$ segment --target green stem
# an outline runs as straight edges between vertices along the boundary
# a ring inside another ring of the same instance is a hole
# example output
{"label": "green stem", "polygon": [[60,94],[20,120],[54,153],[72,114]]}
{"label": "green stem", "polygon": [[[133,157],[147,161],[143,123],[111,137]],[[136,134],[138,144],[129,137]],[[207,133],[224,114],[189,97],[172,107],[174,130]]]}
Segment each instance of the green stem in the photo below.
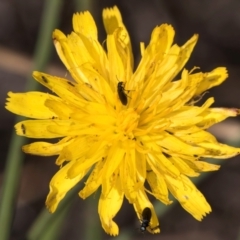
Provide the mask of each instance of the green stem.
{"label": "green stem", "polygon": [[92,14],[92,10],[93,2],[92,0],[75,0],[75,4],[77,12],[78,11],[86,11],[86,10],[91,12]]}
{"label": "green stem", "polygon": [[[97,215],[98,209],[98,203],[100,196],[100,192],[99,190],[91,196],[86,200],[86,207],[85,211],[86,215],[85,223],[86,225],[84,233],[84,238],[82,239],[94,239],[101,240],[102,238],[103,229],[101,228],[100,221],[98,214]],[[94,228],[94,232],[93,230]]]}
{"label": "green stem", "polygon": [[[7,158],[4,178],[2,187],[1,191],[0,208],[0,224],[1,228],[0,235],[0,240],[6,240],[10,239],[10,235],[13,216],[15,208],[14,206],[17,194],[21,172],[24,156],[20,150],[22,146],[26,143],[26,138],[15,136],[15,130],[12,136],[9,151]],[[60,9],[62,1],[60,0],[53,0],[49,1],[45,1],[45,8],[43,12],[41,27],[39,33],[39,37],[36,46],[36,50],[34,56],[34,69],[41,70],[45,68],[50,58],[51,48],[52,42],[50,41],[52,32],[58,22]],[[26,91],[31,90],[36,90],[38,86],[37,82],[32,80],[32,77],[29,77],[27,82]],[[23,119],[21,117],[17,117],[16,120],[17,122]]]}

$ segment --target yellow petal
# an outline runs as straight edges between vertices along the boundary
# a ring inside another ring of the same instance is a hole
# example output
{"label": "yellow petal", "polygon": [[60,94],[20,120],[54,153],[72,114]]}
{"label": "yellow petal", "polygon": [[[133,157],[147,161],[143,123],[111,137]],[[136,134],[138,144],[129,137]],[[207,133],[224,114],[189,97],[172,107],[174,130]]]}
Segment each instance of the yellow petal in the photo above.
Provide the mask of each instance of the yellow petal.
{"label": "yellow petal", "polygon": [[52,36],[54,45],[59,57],[67,69],[71,68],[70,67],[70,64],[69,64],[67,59],[66,59],[64,51],[62,45],[61,47],[61,43],[66,42],[67,40],[67,38],[64,33],[62,33],[59,29],[58,31],[57,29],[53,31]]}
{"label": "yellow petal", "polygon": [[113,33],[117,28],[122,27],[124,26],[122,20],[121,14],[116,6],[112,7],[114,8],[105,8],[102,15],[103,17],[103,21],[105,29],[108,35],[114,34]]}
{"label": "yellow petal", "polygon": [[176,70],[176,71],[172,78],[174,78],[176,76],[186,63],[191,55],[192,52],[196,44],[198,39],[198,35],[196,33],[192,38],[185,43],[180,49],[180,50],[176,64],[179,67]]}
{"label": "yellow petal", "polygon": [[[117,29],[114,34],[110,35],[107,36],[107,40],[108,56],[110,66],[110,79],[115,79],[115,86],[117,86],[117,82],[120,81],[126,82],[124,81],[126,81],[124,61],[126,59],[122,59],[120,54],[118,50],[118,47],[121,48],[121,46],[118,46],[118,32],[122,30],[121,29]],[[114,81],[111,82],[114,83]]]}
{"label": "yellow petal", "polygon": [[233,157],[239,154],[240,152],[240,148],[237,148],[229,146],[225,144],[217,143],[213,143],[201,142],[203,143],[199,143],[198,146],[205,148],[206,151],[205,152],[204,157],[215,158],[228,158]]}
{"label": "yellow petal", "polygon": [[124,149],[120,148],[118,144],[116,143],[110,148],[107,156],[105,165],[103,171],[103,177],[102,190],[102,194],[106,196],[112,187],[112,184],[110,180],[112,175],[116,170],[119,166],[120,164],[123,160],[125,153]]}
{"label": "yellow petal", "polygon": [[40,92],[15,93],[9,92],[8,94],[9,98],[7,98],[6,109],[16,114],[27,117],[31,118],[44,119],[50,119],[56,117],[57,117],[57,115],[47,107],[45,105],[45,101],[49,99],[54,100],[58,100],[58,97],[48,94]]}
{"label": "yellow petal", "polygon": [[96,133],[96,128],[90,124],[88,123],[84,123],[84,121],[81,122],[72,120],[71,119],[67,120],[59,120],[58,122],[56,118],[55,123],[53,120],[53,123],[48,126],[49,133],[50,132],[55,133],[60,135],[63,136],[67,136],[65,135],[72,136],[88,134],[93,135]]}
{"label": "yellow petal", "polygon": [[194,127],[193,127],[186,129],[182,130],[178,130],[174,132],[174,135],[187,143],[196,145],[195,144],[203,142],[215,142],[217,141],[215,137],[210,133],[200,129],[201,128]]}
{"label": "yellow petal", "polygon": [[73,15],[73,28],[76,33],[78,33],[82,34],[87,37],[94,40],[97,40],[97,28],[94,20],[91,14],[87,11],[83,12],[77,13]]}
{"label": "yellow petal", "polygon": [[179,169],[174,166],[163,154],[153,154],[155,155],[148,154],[147,162],[156,175],[160,175],[164,173],[164,174],[168,174],[172,176],[176,177],[180,175],[180,173]]}
{"label": "yellow petal", "polygon": [[57,118],[64,119],[69,119],[76,110],[77,109],[65,103],[59,99],[57,100],[47,99],[45,102],[45,106],[54,113],[57,117]]}
{"label": "yellow petal", "polygon": [[205,153],[205,152],[204,148],[190,145],[191,144],[187,144],[176,137],[173,136],[173,135],[166,133],[165,132],[162,136],[162,139],[157,142],[159,145],[166,149],[168,149],[172,152],[179,153],[179,154],[196,155],[201,155]]}
{"label": "yellow petal", "polygon": [[[100,142],[94,143],[94,138],[92,142],[88,139],[83,139],[83,154],[78,152],[79,149],[75,149],[77,150],[71,152],[71,154],[75,154],[72,156],[80,158],[72,165],[68,172],[68,176],[71,178],[75,178],[77,176],[79,172],[83,172],[84,171],[95,164],[96,163],[100,161],[106,156],[106,152],[107,148],[106,146],[106,142]],[[68,147],[73,147],[77,145],[72,145],[74,146],[70,146]],[[86,147],[86,153],[85,151],[84,147],[85,149]],[[69,149],[72,150],[72,148]]]}
{"label": "yellow petal", "polygon": [[[132,75],[133,63],[133,57],[131,43],[129,35],[125,26],[122,21],[121,13],[120,12],[116,6],[112,7],[114,8],[107,8],[103,10],[103,20],[104,26],[108,36],[113,34],[117,29],[118,33],[114,33],[118,35],[117,37],[116,35],[119,44],[117,44],[118,46],[118,51],[122,50],[127,54],[125,63],[123,63],[127,65],[125,71],[126,73],[124,77],[129,80],[131,73]],[[118,75],[119,78],[123,77],[121,72],[121,75]],[[111,61],[109,61],[110,63],[111,65]],[[122,79],[123,81],[126,79]]]}
{"label": "yellow petal", "polygon": [[102,170],[105,163],[105,159],[103,158],[102,160],[95,164],[94,168],[87,180],[85,184],[85,187],[79,192],[79,196],[84,199],[91,195],[94,192],[98,189],[102,182]]}
{"label": "yellow petal", "polygon": [[168,159],[180,170],[181,174],[183,174],[190,177],[195,177],[200,175],[200,174],[196,172],[186,163],[185,162],[185,161],[178,157],[173,157]]}
{"label": "yellow petal", "polygon": [[179,178],[173,178],[169,175],[164,175],[165,179],[169,189],[173,195],[179,202],[183,208],[187,211],[195,218],[200,221],[201,221],[204,216],[206,216],[206,214],[211,212],[211,208],[210,206],[202,194],[195,186],[187,177],[183,175],[179,176]]}
{"label": "yellow petal", "polygon": [[22,149],[25,153],[33,154],[34,155],[49,156],[56,155],[60,154],[60,153],[64,147],[71,143],[71,138],[63,138],[62,140],[55,144],[53,144],[45,142],[36,142],[23,146]]}
{"label": "yellow petal", "polygon": [[36,72],[33,72],[33,77],[39,82],[51,90],[67,102],[70,103],[79,108],[84,108],[87,104],[85,100],[82,97],[76,90],[72,82],[68,81],[65,79],[56,77],[46,74],[38,72],[34,71]]}
{"label": "yellow petal", "polygon": [[151,171],[147,173],[147,180],[151,188],[152,194],[159,200],[165,204],[168,205],[172,203],[173,202],[169,200],[168,195],[169,195],[167,186],[163,176],[161,174],[157,175],[152,171]]}
{"label": "yellow petal", "polygon": [[[92,141],[90,137],[82,138],[84,137],[67,137],[71,139],[62,149],[62,150],[59,155],[59,156],[56,161],[57,166],[58,165],[62,165],[65,161],[69,161],[83,158],[90,148],[89,145]],[[81,146],[81,151],[79,151],[79,146]]]}
{"label": "yellow petal", "polygon": [[123,193],[121,189],[121,185],[119,180],[117,180],[112,188],[107,195],[101,194],[99,201],[98,211],[99,213],[102,226],[107,233],[113,236],[114,236],[118,235],[119,231],[117,224],[112,220],[115,216],[121,207],[123,200]]}
{"label": "yellow petal", "polygon": [[196,96],[201,94],[203,92],[213,87],[221,84],[228,76],[227,69],[224,67],[219,67],[208,73],[206,73],[203,79],[199,85],[198,86],[196,90],[197,90],[195,94]]}
{"label": "yellow petal", "polygon": [[199,172],[204,172],[215,171],[219,169],[221,167],[218,165],[212,164],[207,162],[195,160],[196,161],[192,161],[188,159],[183,159],[194,171]]}
{"label": "yellow petal", "polygon": [[[162,24],[161,26],[155,28],[152,33],[150,42],[149,44],[143,53],[141,60],[134,74],[134,78],[138,81],[143,80],[147,80],[149,75],[150,77],[152,72],[153,73],[155,68],[160,69],[159,67],[159,63],[161,63],[163,59],[163,58],[168,52],[172,44],[174,36],[174,30],[171,25],[166,24]],[[171,67],[167,69],[164,68],[164,71],[167,72]],[[167,64],[163,64],[163,66],[167,66]],[[160,71],[157,75],[161,75]]]}
{"label": "yellow petal", "polygon": [[[53,33],[53,38],[55,47],[59,56],[68,70],[71,74],[74,80],[79,83],[88,83],[88,79],[87,78],[84,74],[81,69],[82,65],[86,64],[87,63],[93,64],[94,61],[91,56],[89,52],[86,48],[80,36],[73,32],[67,37],[61,32],[59,30],[55,30]],[[81,51],[76,51],[76,49],[81,49]]]}
{"label": "yellow petal", "polygon": [[59,203],[69,190],[75,186],[85,175],[88,170],[85,171],[79,174],[77,177],[72,179],[68,178],[67,173],[72,164],[72,162],[70,162],[67,164],[58,171],[53,177],[50,183],[50,191],[47,197],[46,201],[46,205],[49,211],[52,213],[55,211]]}
{"label": "yellow petal", "polygon": [[53,120],[28,120],[20,122],[15,125],[16,133],[21,136],[25,136],[31,138],[55,138],[62,137],[65,135],[57,133],[56,133],[49,131],[49,127],[52,125],[55,125],[59,123],[61,123],[63,122],[55,119],[51,119]]}
{"label": "yellow petal", "polygon": [[[128,158],[130,157],[125,157],[122,162],[120,166],[120,173],[121,184],[125,194],[125,196],[129,202],[129,203],[133,203],[136,201],[137,193],[138,189],[142,187],[143,187],[144,182],[140,182],[138,183],[136,179],[136,166],[133,166],[133,168],[130,166],[134,164],[130,162],[134,162],[136,161],[135,157],[132,159]],[[141,159],[137,159],[138,162]]]}
{"label": "yellow petal", "polygon": [[[176,126],[181,127],[179,126],[184,126],[189,125],[187,126],[194,125],[199,122],[204,118],[199,116],[205,111],[208,111],[208,108],[213,104],[214,100],[213,98],[209,98],[201,107],[195,107],[185,106],[179,109],[182,109],[177,111],[176,111],[171,114],[168,115],[169,118],[173,119],[172,122],[171,127],[175,127]],[[191,120],[192,120],[192,124],[191,124]]]}
{"label": "yellow petal", "polygon": [[[72,59],[69,60],[73,61],[74,58],[77,62],[78,67],[83,64],[87,64],[91,63],[89,68],[95,69],[99,72],[101,76],[107,77],[108,64],[108,60],[105,52],[102,46],[98,41],[97,30],[95,22],[90,13],[87,11],[83,13],[74,14],[73,19],[73,27],[79,38],[76,38],[72,33],[68,38],[69,40],[74,39],[74,41],[69,41],[69,46],[70,44],[71,51],[68,55],[73,55]],[[70,72],[73,72],[76,77],[76,70],[70,68]],[[81,52],[75,50],[77,46],[81,48]],[[74,64],[70,67],[73,68]],[[81,76],[81,74],[78,75]]]}
{"label": "yellow petal", "polygon": [[233,108],[209,108],[209,109],[202,113],[201,116],[203,117],[201,122],[199,122],[197,126],[201,127],[202,129],[206,129],[215,124],[224,120],[229,117],[234,117],[238,115],[239,115],[240,111],[239,109]]}
{"label": "yellow petal", "polygon": [[137,173],[136,173],[139,180],[140,184],[144,184],[146,177],[146,169],[147,169],[146,165],[146,161],[145,154],[142,154],[137,151],[135,152],[137,161],[136,168]]}

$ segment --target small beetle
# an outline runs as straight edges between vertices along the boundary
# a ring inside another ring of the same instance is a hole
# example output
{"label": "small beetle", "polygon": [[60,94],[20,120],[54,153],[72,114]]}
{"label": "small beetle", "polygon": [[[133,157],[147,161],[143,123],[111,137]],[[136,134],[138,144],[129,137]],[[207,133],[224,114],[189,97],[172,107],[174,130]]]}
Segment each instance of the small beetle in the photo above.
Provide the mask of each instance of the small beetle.
{"label": "small beetle", "polygon": [[119,82],[117,86],[117,90],[119,97],[120,100],[123,105],[127,105],[128,101],[126,93],[123,91],[125,91],[124,86],[124,82]]}
{"label": "small beetle", "polygon": [[159,229],[159,225],[153,228],[150,228],[150,223],[152,215],[151,209],[148,207],[147,207],[143,209],[142,215],[142,219],[139,220],[141,221],[140,230],[143,234],[147,229],[149,226],[149,229],[148,230],[153,233],[157,233],[160,232]]}
{"label": "small beetle", "polygon": [[142,216],[143,220],[142,218],[141,222],[140,230],[142,233],[146,231],[146,229],[149,225],[151,219],[152,213],[150,208],[147,207],[143,209]]}

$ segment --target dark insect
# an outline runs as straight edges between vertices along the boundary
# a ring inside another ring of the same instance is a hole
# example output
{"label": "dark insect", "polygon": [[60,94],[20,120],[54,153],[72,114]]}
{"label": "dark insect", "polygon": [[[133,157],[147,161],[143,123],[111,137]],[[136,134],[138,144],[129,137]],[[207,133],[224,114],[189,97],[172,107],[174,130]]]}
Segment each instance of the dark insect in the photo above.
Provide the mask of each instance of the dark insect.
{"label": "dark insect", "polygon": [[117,86],[117,89],[119,97],[120,100],[123,105],[127,105],[128,101],[126,93],[123,91],[125,91],[124,86],[124,82],[119,82]]}
{"label": "dark insect", "polygon": [[146,230],[146,229],[149,225],[152,215],[151,209],[147,207],[143,209],[142,216],[140,228],[140,230],[143,234]]}

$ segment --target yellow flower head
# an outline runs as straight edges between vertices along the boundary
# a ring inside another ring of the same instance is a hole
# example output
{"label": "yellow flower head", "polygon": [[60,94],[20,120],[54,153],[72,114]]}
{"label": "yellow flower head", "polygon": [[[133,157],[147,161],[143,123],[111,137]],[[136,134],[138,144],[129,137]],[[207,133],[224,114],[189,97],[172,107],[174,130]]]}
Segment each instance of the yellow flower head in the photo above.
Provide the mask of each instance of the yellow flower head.
{"label": "yellow flower head", "polygon": [[[188,177],[197,177],[202,172],[218,170],[219,166],[205,162],[203,158],[228,158],[239,154],[240,149],[219,143],[206,129],[228,117],[233,117],[239,114],[239,109],[211,108],[214,98],[210,98],[201,106],[194,106],[194,99],[202,95],[206,90],[222,83],[228,76],[225,67],[219,67],[208,73],[188,71],[183,68],[189,58],[198,38],[194,36],[182,46],[173,45],[174,29],[169,25],[165,24],[158,26],[153,30],[149,44],[146,48],[141,42],[141,61],[134,72],[133,65],[133,57],[129,35],[122,21],[121,15],[117,7],[103,10],[103,20],[107,34],[106,41],[102,44],[98,42],[96,25],[89,11],[73,15],[73,32],[67,36],[57,29],[53,33],[53,39],[58,55],[75,81],[68,80],[38,72],[32,73],[35,79],[56,94],[54,95],[42,92],[10,93],[6,107],[11,112],[33,119],[20,122],[15,125],[17,134],[31,138],[62,138],[54,144],[40,141],[22,147],[24,152],[44,156],[59,155],[55,163],[61,167],[50,182],[50,191],[47,197],[46,204],[50,212],[54,212],[65,194],[81,180],[85,175],[89,174],[84,188],[79,192],[79,196],[84,199],[101,187],[98,210],[102,226],[107,233],[117,236],[119,229],[113,219],[121,207],[124,197],[132,204],[141,222],[141,231],[147,230],[152,233],[160,232],[158,220],[152,204],[148,199],[147,192],[166,205],[170,204],[169,191],[193,217],[200,221],[211,209],[205,198]],[[180,73],[179,78],[174,78]]]}

